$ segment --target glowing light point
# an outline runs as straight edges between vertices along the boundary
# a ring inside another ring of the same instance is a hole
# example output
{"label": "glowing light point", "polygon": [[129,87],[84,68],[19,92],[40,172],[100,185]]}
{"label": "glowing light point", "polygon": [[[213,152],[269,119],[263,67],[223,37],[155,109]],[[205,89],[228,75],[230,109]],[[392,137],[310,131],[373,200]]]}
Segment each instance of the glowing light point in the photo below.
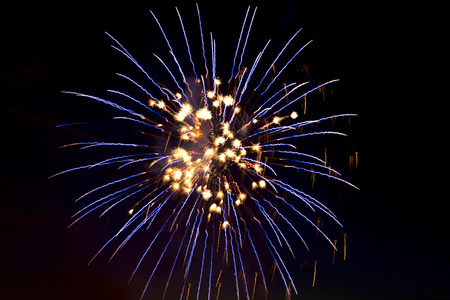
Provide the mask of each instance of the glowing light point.
{"label": "glowing light point", "polygon": [[214,142],[215,146],[218,146],[225,143],[225,138],[221,136],[220,136],[216,138]]}
{"label": "glowing light point", "polygon": [[296,119],[298,117],[298,113],[295,111],[293,111],[290,116],[292,119]]}
{"label": "glowing light point", "polygon": [[161,109],[164,109],[165,108],[165,104],[162,100],[158,102],[157,107]]}
{"label": "glowing light point", "polygon": [[241,146],[241,141],[237,139],[234,139],[232,143],[233,147],[237,148]]}
{"label": "glowing light point", "polygon": [[238,199],[242,202],[246,199],[247,195],[243,193],[240,193],[238,197]]}
{"label": "glowing light point", "polygon": [[259,152],[260,151],[260,147],[259,142],[258,144],[255,144],[250,148],[254,151]]}
{"label": "glowing light point", "polygon": [[228,221],[224,221],[222,225],[222,228],[225,229],[229,226],[229,222]]}
{"label": "glowing light point", "polygon": [[259,186],[262,190],[263,189],[266,187],[266,181],[262,180],[260,180],[259,182]]}
{"label": "glowing light point", "polygon": [[281,120],[281,118],[277,116],[276,115],[273,119],[273,123],[279,125]]}
{"label": "glowing light point", "polygon": [[212,194],[210,190],[206,189],[204,191],[203,189],[202,196],[204,200],[209,200],[207,199],[211,198]]}
{"label": "glowing light point", "polygon": [[201,120],[208,120],[212,118],[212,115],[210,111],[205,107],[197,111],[196,114],[197,118]]}
{"label": "glowing light point", "polygon": [[218,206],[214,203],[210,206],[209,210],[210,212],[214,212]]}
{"label": "glowing light point", "polygon": [[228,95],[229,96],[225,96],[223,100],[225,106],[232,106],[234,103],[234,98]]}

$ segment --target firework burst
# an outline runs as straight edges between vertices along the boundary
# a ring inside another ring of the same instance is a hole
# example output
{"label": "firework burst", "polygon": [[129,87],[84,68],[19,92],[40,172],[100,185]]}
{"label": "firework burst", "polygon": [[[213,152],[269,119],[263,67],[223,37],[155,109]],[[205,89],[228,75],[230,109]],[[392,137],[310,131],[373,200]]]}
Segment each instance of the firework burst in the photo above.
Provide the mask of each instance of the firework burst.
{"label": "firework burst", "polygon": [[[313,86],[308,82],[280,84],[278,78],[297,56],[311,41],[305,44],[282,64],[278,62],[300,31],[296,32],[287,42],[272,62],[264,67],[259,63],[270,43],[270,39],[252,60],[249,67],[244,67],[242,63],[256,11],[247,10],[239,36],[229,79],[216,76],[216,42],[211,33],[207,39],[203,31],[199,10],[197,5],[199,34],[201,39],[204,66],[196,66],[191,54],[190,45],[180,13],[176,10],[190,61],[179,61],[157,17],[151,12],[169,48],[169,62],[154,54],[172,80],[163,84],[157,82],[120,42],[108,33],[113,42],[112,47],[134,64],[146,80],[141,82],[123,74],[116,74],[134,87],[138,97],[116,90],[107,90],[111,95],[108,99],[76,92],[65,93],[92,99],[112,107],[121,114],[113,119],[127,122],[146,137],[146,143],[104,142],[79,142],[64,146],[79,146],[83,149],[101,147],[132,148],[140,151],[106,158],[100,161],[63,171],[54,176],[77,170],[97,168],[112,165],[131,170],[133,166],[146,166],[144,169],[110,181],[87,192],[76,200],[94,199],[74,215],[73,224],[94,211],[100,211],[102,215],[116,207],[127,207],[128,219],[113,237],[108,240],[93,259],[105,248],[118,240],[119,245],[113,256],[139,231],[148,231],[148,239],[130,280],[150,253],[158,253],[142,293],[144,297],[169,247],[179,250],[170,258],[164,258],[169,264],[163,298],[173,282],[174,270],[182,270],[181,284],[176,284],[181,298],[189,296],[208,300],[220,292],[222,271],[229,268],[233,278],[236,298],[253,299],[257,280],[267,294],[269,272],[260,258],[271,259],[274,273],[279,275],[288,294],[298,292],[280,249],[287,249],[295,257],[291,239],[286,238],[284,231],[289,231],[308,249],[307,243],[300,234],[298,224],[305,223],[324,236],[331,246],[336,246],[300,208],[325,214],[340,225],[334,213],[314,197],[281,180],[278,174],[290,168],[330,178],[356,188],[353,184],[345,180],[321,158],[298,149],[295,140],[314,135],[346,135],[336,131],[307,131],[316,124],[355,114],[338,114],[310,120],[301,117],[295,109],[307,95],[337,81],[332,80]],[[269,74],[275,65],[280,71],[270,79]],[[200,257],[196,265],[191,264],[195,255]],[[193,72],[192,77],[184,75],[187,69]],[[300,219],[293,222],[288,216]]]}

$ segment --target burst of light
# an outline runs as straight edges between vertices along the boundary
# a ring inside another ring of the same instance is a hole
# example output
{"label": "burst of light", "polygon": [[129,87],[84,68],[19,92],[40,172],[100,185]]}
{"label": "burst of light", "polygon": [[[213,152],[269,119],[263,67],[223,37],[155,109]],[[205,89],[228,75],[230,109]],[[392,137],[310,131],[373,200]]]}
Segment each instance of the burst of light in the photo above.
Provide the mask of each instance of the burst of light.
{"label": "burst of light", "polygon": [[[305,136],[346,135],[336,131],[314,131],[314,124],[331,120],[356,116],[352,114],[341,114],[310,120],[306,118],[302,120],[294,109],[300,109],[300,102],[314,91],[324,92],[323,88],[338,80],[330,80],[305,90],[306,83],[291,83],[282,85],[278,77],[309,42],[302,47],[284,65],[277,61],[284,51],[299,32],[294,34],[272,63],[262,67],[260,60],[265,54],[270,42],[255,56],[243,59],[254,16],[249,18],[250,7],[244,21],[228,83],[216,77],[216,43],[211,32],[209,57],[207,51],[199,10],[198,16],[202,49],[199,59],[204,61],[204,67],[199,67],[191,54],[188,39],[181,16],[177,9],[189,60],[181,63],[159,21],[153,14],[170,50],[167,58],[155,56],[173,78],[173,83],[158,83],[117,40],[108,34],[115,43],[114,47],[137,67],[149,81],[140,83],[124,75],[118,74],[134,86],[142,98],[111,90],[107,91],[122,100],[106,99],[81,93],[65,92],[92,99],[113,107],[123,115],[114,119],[131,124],[145,137],[146,143],[88,142],[73,143],[83,148],[114,147],[141,151],[109,157],[96,163],[63,171],[55,175],[77,170],[116,164],[125,170],[132,170],[131,165],[142,165],[145,169],[102,185],[82,195],[77,200],[105,191],[106,195],[98,197],[75,215],[74,223],[92,211],[103,208],[103,213],[131,202],[124,214],[128,211],[128,219],[118,233],[107,242],[103,248],[119,236],[126,235],[118,250],[142,227],[148,229],[151,239],[132,276],[140,266],[144,257],[154,249],[153,244],[161,241],[161,236],[166,235],[164,249],[170,246],[178,249],[165,288],[164,295],[172,279],[172,273],[179,260],[183,262],[184,274],[180,298],[187,298],[190,293],[197,292],[197,298],[211,298],[211,275],[220,267],[219,280],[223,266],[233,268],[237,298],[244,294],[249,298],[247,266],[242,256],[244,252],[256,258],[254,292],[258,273],[267,293],[267,270],[260,263],[260,251],[266,251],[273,260],[285,286],[287,295],[297,291],[285,261],[278,251],[285,245],[294,256],[289,240],[283,235],[283,226],[290,226],[297,235],[296,239],[308,247],[294,225],[286,218],[281,208],[287,209],[290,215],[294,215],[320,233],[335,249],[335,244],[300,209],[306,207],[310,215],[325,214],[340,225],[336,216],[322,202],[292,186],[277,174],[289,170],[305,172],[329,178],[356,188],[353,184],[341,178],[339,173],[330,167],[326,159],[298,150],[295,141]],[[199,248],[203,253],[199,261],[200,278],[193,279],[191,261]],[[163,250],[142,294],[144,295],[162,257],[167,253]],[[185,74],[189,62],[195,79],[189,80]],[[257,249],[252,239],[259,239],[266,248]],[[203,290],[202,280],[208,280],[208,291]],[[280,227],[274,216],[279,216],[284,225]],[[313,287],[315,283],[317,261],[315,261]],[[346,253],[346,242],[344,234],[344,261]],[[180,237],[174,233],[178,231],[183,232]],[[276,66],[279,71],[273,75]]]}

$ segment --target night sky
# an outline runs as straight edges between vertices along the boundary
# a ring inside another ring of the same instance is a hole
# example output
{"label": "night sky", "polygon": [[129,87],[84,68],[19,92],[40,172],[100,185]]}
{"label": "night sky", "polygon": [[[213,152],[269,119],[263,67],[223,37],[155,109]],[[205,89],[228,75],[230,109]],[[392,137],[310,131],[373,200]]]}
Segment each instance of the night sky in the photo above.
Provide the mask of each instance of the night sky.
{"label": "night sky", "polygon": [[[344,262],[339,252],[335,264],[331,264],[332,248],[318,251],[316,287],[311,287],[312,274],[311,267],[297,276],[300,296],[292,299],[450,299],[450,268],[446,194],[438,193],[440,181],[439,154],[434,152],[427,124],[432,118],[426,99],[420,98],[410,91],[420,90],[421,76],[430,74],[420,68],[427,57],[414,45],[421,44],[426,36],[413,30],[420,21],[402,8],[390,8],[388,3],[350,5],[281,0],[269,2],[227,1],[220,3],[199,1],[205,33],[212,31],[217,41],[219,69],[229,76],[229,60],[233,56],[243,16],[249,4],[259,6],[251,36],[259,45],[249,42],[249,52],[271,37],[278,48],[299,28],[304,28],[292,48],[297,48],[313,38],[313,42],[296,60],[308,64],[310,77],[317,82],[338,78],[340,82],[334,88],[330,113],[358,113],[358,117],[352,120],[348,148],[359,153],[359,167],[350,174],[359,191],[333,185],[337,190],[322,194],[335,196],[326,200],[335,210],[344,228],[339,233],[347,235],[347,258]],[[88,262],[114,231],[95,215],[68,229],[72,214],[81,207],[73,201],[91,186],[93,179],[80,174],[46,179],[59,171],[83,164],[86,154],[57,147],[72,142],[91,138],[97,133],[77,128],[55,128],[59,124],[81,121],[96,121],[111,118],[111,111],[98,104],[61,94],[64,89],[101,95],[107,88],[117,88],[115,73],[120,71],[132,75],[138,71],[110,47],[111,41],[103,32],[112,33],[142,64],[155,58],[150,54],[165,44],[148,9],[152,10],[171,32],[179,32],[179,23],[174,7],[178,5],[185,24],[197,24],[195,2],[166,0],[160,3],[135,4],[129,1],[113,2],[100,6],[87,2],[16,5],[2,11],[2,54],[0,64],[0,140],[0,299],[139,299],[148,275],[144,269],[129,285],[128,280],[134,266],[137,243],[123,249],[120,256],[108,263],[109,251],[88,267]],[[149,291],[144,299],[155,299]],[[340,143],[329,152],[339,151]],[[163,271],[159,283],[164,284]],[[312,191],[321,191],[318,184]],[[272,50],[269,57],[278,54]]]}

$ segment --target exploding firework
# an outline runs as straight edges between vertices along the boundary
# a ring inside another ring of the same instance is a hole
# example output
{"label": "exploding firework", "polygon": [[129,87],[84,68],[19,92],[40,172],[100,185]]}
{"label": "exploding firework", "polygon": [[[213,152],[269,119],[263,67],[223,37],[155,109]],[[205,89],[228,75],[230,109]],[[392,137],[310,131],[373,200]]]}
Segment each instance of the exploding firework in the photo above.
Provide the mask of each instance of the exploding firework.
{"label": "exploding firework", "polygon": [[[76,200],[93,199],[75,214],[73,224],[94,211],[100,211],[103,215],[119,207],[127,213],[127,219],[115,235],[108,240],[93,259],[108,246],[118,245],[112,257],[134,236],[144,230],[147,240],[130,280],[146,259],[153,261],[142,295],[146,295],[156,271],[164,264],[167,271],[165,285],[161,290],[163,298],[170,287],[177,289],[181,299],[189,296],[204,299],[218,298],[223,283],[222,278],[228,275],[233,279],[236,298],[254,299],[257,282],[263,293],[267,294],[271,276],[278,274],[288,294],[299,293],[283,256],[287,253],[295,258],[293,239],[285,237],[287,232],[308,249],[307,242],[299,231],[300,224],[306,224],[319,233],[335,248],[334,244],[316,223],[308,218],[305,210],[326,215],[340,225],[335,214],[318,200],[279,177],[279,173],[292,169],[330,178],[356,188],[353,184],[345,180],[322,159],[299,148],[295,141],[310,136],[346,134],[335,131],[314,130],[315,125],[355,114],[338,114],[315,119],[307,119],[295,110],[307,95],[337,81],[333,80],[312,86],[309,82],[280,84],[279,76],[311,41],[301,47],[282,64],[280,59],[301,30],[296,31],[269,65],[263,66],[259,63],[270,43],[270,39],[252,60],[249,67],[243,66],[243,59],[256,11],[247,10],[239,36],[228,81],[216,75],[216,42],[211,34],[206,38],[203,31],[198,5],[198,35],[201,39],[203,65],[199,68],[191,54],[190,45],[180,13],[176,9],[186,48],[186,61],[179,60],[159,20],[152,14],[169,50],[169,59],[164,60],[155,53],[155,58],[164,68],[172,80],[159,84],[119,41],[109,34],[114,48],[133,64],[145,79],[140,81],[123,74],[116,74],[136,90],[135,94],[114,90],[107,90],[111,95],[108,99],[76,92],[65,93],[92,99],[112,107],[121,115],[113,118],[118,122],[128,122],[129,128],[139,133],[145,142],[78,142],[64,146],[78,146],[82,149],[108,147],[134,150],[128,153],[105,158],[94,163],[66,170],[53,176],[79,170],[118,165],[118,169],[128,169],[130,173],[99,186],[83,194]],[[185,76],[187,68],[192,71],[192,76]],[[276,65],[279,72],[272,74]]]}

